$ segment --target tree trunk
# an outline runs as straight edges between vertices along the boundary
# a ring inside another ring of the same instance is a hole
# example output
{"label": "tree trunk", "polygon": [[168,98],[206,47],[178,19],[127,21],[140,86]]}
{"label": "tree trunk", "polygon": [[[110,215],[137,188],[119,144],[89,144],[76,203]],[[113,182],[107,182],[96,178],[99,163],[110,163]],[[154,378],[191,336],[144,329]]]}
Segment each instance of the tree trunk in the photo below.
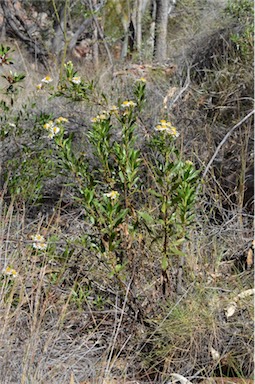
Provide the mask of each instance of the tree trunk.
{"label": "tree trunk", "polygon": [[52,53],[58,57],[62,51],[65,44],[64,33],[65,26],[64,25],[64,6],[62,6],[60,11],[58,17],[59,15],[59,19],[57,24],[55,28],[55,33],[52,42]]}
{"label": "tree trunk", "polygon": [[28,47],[31,54],[43,64],[45,68],[48,68],[48,59],[47,61],[48,53],[44,47],[40,37],[38,39],[34,37],[31,31],[30,27],[27,22],[29,18],[25,9],[22,8],[19,10],[14,7],[15,2],[12,0],[1,0],[1,5],[3,12],[4,21],[6,29],[10,30],[15,37],[25,43]]}
{"label": "tree trunk", "polygon": [[[93,28],[93,47],[92,51],[93,59],[93,63],[96,69],[98,68],[99,60],[99,54],[98,37],[97,19],[97,18],[96,14],[94,17]],[[97,4],[97,0],[93,0],[92,5],[93,3],[93,5],[94,10]]]}
{"label": "tree trunk", "polygon": [[127,55],[128,51],[128,44],[129,36],[128,38],[129,24],[129,18],[122,18],[122,24],[124,31],[124,36],[122,44],[121,57],[121,59],[125,59]]}
{"label": "tree trunk", "polygon": [[168,14],[169,0],[156,0],[156,20],[155,29],[154,52],[154,57],[155,61],[161,63],[165,61],[167,56],[167,34]]}
{"label": "tree trunk", "polygon": [[146,11],[146,9],[151,2],[151,0],[136,0],[134,7],[135,7],[133,14],[135,14],[135,24],[136,26],[135,31],[136,49],[139,54],[139,56],[141,56],[142,42],[142,18]]}
{"label": "tree trunk", "polygon": [[154,49],[155,35],[155,29],[156,11],[156,0],[152,0],[151,5],[150,15],[151,15],[150,33],[150,37],[149,38],[148,43],[150,47],[150,52],[151,54],[154,53]]}
{"label": "tree trunk", "polygon": [[142,44],[142,4],[142,0],[137,0],[136,9],[136,47],[137,51],[139,54],[140,56]]}

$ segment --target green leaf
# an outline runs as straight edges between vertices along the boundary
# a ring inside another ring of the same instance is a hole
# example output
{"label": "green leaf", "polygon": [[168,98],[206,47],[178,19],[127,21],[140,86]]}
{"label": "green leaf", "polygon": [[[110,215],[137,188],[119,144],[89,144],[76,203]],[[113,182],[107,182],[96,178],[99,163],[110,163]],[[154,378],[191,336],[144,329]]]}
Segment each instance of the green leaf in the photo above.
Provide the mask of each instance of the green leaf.
{"label": "green leaf", "polygon": [[162,260],[161,266],[163,271],[166,271],[168,266],[168,260],[166,256],[164,256]]}
{"label": "green leaf", "polygon": [[181,252],[177,247],[176,249],[173,245],[173,247],[171,247],[171,253],[177,256],[185,256],[185,254],[182,250]]}
{"label": "green leaf", "polygon": [[116,264],[115,269],[116,273],[120,272],[123,268],[124,267],[120,264]]}
{"label": "green leaf", "polygon": [[138,216],[144,220],[147,224],[151,224],[154,223],[155,220],[154,219],[151,215],[147,212],[138,211]]}
{"label": "green leaf", "polygon": [[125,179],[124,175],[122,171],[119,171],[119,176],[122,183],[124,183]]}
{"label": "green leaf", "polygon": [[168,207],[167,202],[163,202],[161,209],[162,213],[165,214],[167,210]]}
{"label": "green leaf", "polygon": [[123,210],[117,217],[114,221],[113,224],[113,228],[116,228],[123,220],[127,214],[129,210],[128,208],[127,208]]}
{"label": "green leaf", "polygon": [[162,197],[162,194],[158,192],[154,191],[156,190],[150,189],[147,191],[152,194],[154,196],[160,198]]}
{"label": "green leaf", "polygon": [[174,246],[178,246],[184,243],[185,242],[185,238],[182,238],[174,241]]}

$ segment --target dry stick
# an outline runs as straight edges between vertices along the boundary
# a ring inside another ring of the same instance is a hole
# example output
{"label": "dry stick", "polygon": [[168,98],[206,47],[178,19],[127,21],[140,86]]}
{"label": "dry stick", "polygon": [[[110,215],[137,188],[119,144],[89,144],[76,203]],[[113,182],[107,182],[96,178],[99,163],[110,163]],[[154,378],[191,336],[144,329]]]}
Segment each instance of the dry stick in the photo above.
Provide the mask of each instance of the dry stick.
{"label": "dry stick", "polygon": [[174,383],[179,382],[182,384],[192,384],[188,379],[181,375],[176,373],[173,373],[169,375],[175,380],[173,381],[168,381],[166,384]]}
{"label": "dry stick", "polygon": [[205,169],[203,173],[202,178],[204,178],[212,164],[217,155],[218,155],[219,151],[224,144],[232,133],[233,133],[233,131],[241,125],[249,118],[254,114],[254,110],[253,110],[247,115],[233,127],[231,129],[225,136],[220,143],[217,148]]}
{"label": "dry stick", "polygon": [[[189,88],[190,84],[190,69],[192,68],[188,66],[187,71],[187,75],[186,79],[184,83],[184,85],[176,96],[173,100],[174,101],[171,101],[169,105],[169,109],[171,109],[174,105],[188,88]],[[163,104],[163,109],[165,110],[167,109],[167,105],[169,97],[169,90],[168,93],[164,99]]]}
{"label": "dry stick", "polygon": [[185,81],[184,85],[181,90],[178,94],[170,104],[170,109],[182,95],[188,88],[190,84],[190,69],[192,68],[188,66],[187,71],[187,77]]}

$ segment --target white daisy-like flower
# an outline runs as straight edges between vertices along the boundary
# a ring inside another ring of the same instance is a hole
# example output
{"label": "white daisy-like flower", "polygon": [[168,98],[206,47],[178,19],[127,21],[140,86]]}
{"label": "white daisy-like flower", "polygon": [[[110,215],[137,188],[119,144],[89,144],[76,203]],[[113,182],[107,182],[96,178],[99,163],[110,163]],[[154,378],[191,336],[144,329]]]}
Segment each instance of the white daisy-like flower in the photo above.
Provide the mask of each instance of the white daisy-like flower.
{"label": "white daisy-like flower", "polygon": [[43,127],[44,129],[49,130],[54,126],[54,124],[52,120],[48,121],[50,122],[44,124]]}
{"label": "white daisy-like flower", "polygon": [[54,126],[50,128],[50,132],[48,136],[51,140],[54,136],[55,136],[60,132],[60,128],[58,126]]}
{"label": "white daisy-like flower", "polygon": [[119,197],[119,193],[118,192],[113,190],[113,191],[106,193],[103,195],[111,199],[112,200],[114,200],[118,198]]}
{"label": "white daisy-like flower", "polygon": [[104,121],[108,119],[109,117],[109,113],[106,111],[102,111],[101,114],[100,114],[90,120],[92,121],[90,122],[94,123]]}
{"label": "white daisy-like flower", "polygon": [[47,248],[47,244],[45,239],[42,235],[38,234],[32,236],[32,240],[34,241],[33,246],[33,248],[41,250],[45,250]]}
{"label": "white daisy-like flower", "polygon": [[118,112],[118,107],[114,105],[109,108],[109,112],[110,114],[114,114]]}
{"label": "white daisy-like flower", "polygon": [[72,61],[68,61],[68,62],[64,64],[64,65],[65,68],[70,67],[68,68],[73,68],[73,64]]}
{"label": "white daisy-like flower", "polygon": [[168,132],[170,134],[174,137],[177,137],[175,138],[179,137],[180,134],[175,127],[171,127]]}
{"label": "white daisy-like flower", "polygon": [[135,81],[140,82],[146,83],[148,81],[143,77],[140,78]]}
{"label": "white daisy-like flower", "polygon": [[155,130],[158,131],[164,131],[174,137],[178,137],[179,136],[179,132],[177,130],[171,123],[166,121],[167,120],[161,120],[159,124],[157,126],[156,124]]}
{"label": "white daisy-like flower", "polygon": [[2,274],[14,277],[15,278],[16,278],[18,274],[16,270],[8,266],[6,267],[2,270]]}
{"label": "white daisy-like flower", "polygon": [[74,76],[71,81],[72,81],[72,83],[79,85],[81,82],[81,78],[78,76]]}
{"label": "white daisy-like flower", "polygon": [[46,84],[51,82],[54,80],[48,75],[42,79],[41,82],[46,83]]}
{"label": "white daisy-like flower", "polygon": [[68,122],[68,119],[61,116],[59,118],[55,119],[55,123],[58,124],[65,123],[63,122]]}
{"label": "white daisy-like flower", "polygon": [[98,116],[100,121],[107,120],[109,116],[108,115],[106,112],[104,113],[102,113]]}
{"label": "white daisy-like flower", "polygon": [[129,108],[134,107],[137,105],[135,102],[131,101],[124,101],[121,105],[121,107],[125,108]]}

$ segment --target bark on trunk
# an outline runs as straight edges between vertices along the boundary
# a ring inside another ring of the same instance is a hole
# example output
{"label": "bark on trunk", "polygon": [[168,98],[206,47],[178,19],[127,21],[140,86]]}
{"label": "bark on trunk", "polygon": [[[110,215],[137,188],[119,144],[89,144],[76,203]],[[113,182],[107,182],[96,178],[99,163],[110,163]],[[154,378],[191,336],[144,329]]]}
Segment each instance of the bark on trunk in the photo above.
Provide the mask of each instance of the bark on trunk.
{"label": "bark on trunk", "polygon": [[13,2],[10,0],[2,0],[1,5],[2,6],[5,23],[6,28],[10,29],[15,37],[16,37],[27,45],[29,49],[29,52],[33,54],[36,60],[38,59],[44,66],[46,68],[48,68],[48,64],[47,57],[48,56],[47,52],[40,41],[34,38],[30,32],[29,27],[23,19],[24,14],[19,14],[17,10],[14,9]]}
{"label": "bark on trunk", "polygon": [[136,16],[136,48],[139,54],[140,54],[142,45],[142,4],[142,0],[137,0],[136,9],[137,7]]}
{"label": "bark on trunk", "polygon": [[168,11],[169,1],[167,0],[156,0],[156,22],[155,29],[154,52],[154,58],[157,62],[161,63],[165,61],[167,56],[167,33],[168,15]]}

